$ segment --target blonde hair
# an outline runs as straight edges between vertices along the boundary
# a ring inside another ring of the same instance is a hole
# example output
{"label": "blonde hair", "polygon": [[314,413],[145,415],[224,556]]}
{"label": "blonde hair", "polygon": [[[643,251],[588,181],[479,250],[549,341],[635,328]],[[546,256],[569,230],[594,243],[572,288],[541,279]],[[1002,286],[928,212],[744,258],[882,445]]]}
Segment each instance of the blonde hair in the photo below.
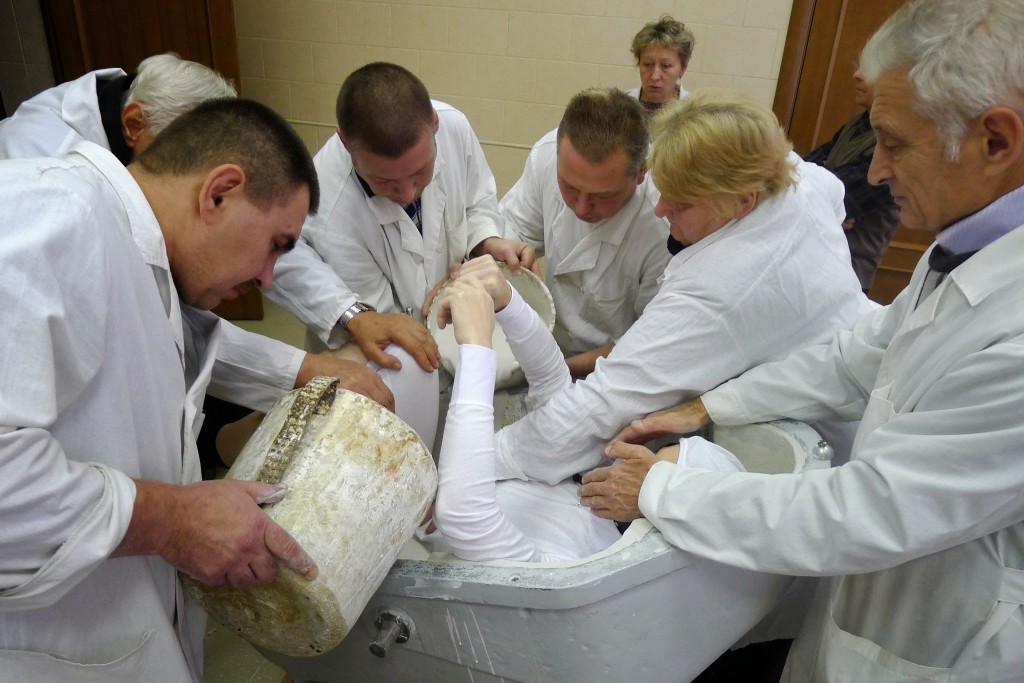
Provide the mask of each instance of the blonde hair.
{"label": "blonde hair", "polygon": [[744,194],[755,191],[758,201],[781,193],[795,184],[795,165],[787,157],[793,148],[772,112],[744,96],[732,93],[701,93],[667,105],[652,121],[653,143],[648,165],[658,190],[669,200],[682,203],[696,203],[709,200],[719,213],[726,215],[737,209]]}

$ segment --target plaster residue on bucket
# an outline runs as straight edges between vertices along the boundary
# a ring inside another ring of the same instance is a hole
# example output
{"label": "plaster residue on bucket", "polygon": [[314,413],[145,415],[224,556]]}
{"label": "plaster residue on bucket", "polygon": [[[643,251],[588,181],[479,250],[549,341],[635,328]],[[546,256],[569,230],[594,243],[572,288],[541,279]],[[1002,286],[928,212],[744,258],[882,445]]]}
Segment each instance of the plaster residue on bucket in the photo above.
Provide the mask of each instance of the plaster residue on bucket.
{"label": "plaster residue on bucket", "polygon": [[[356,393],[338,389],[327,414],[309,414],[280,481],[289,490],[282,501],[265,507],[268,516],[289,532],[318,563],[318,577],[310,583],[284,570],[278,579],[255,590],[238,591],[219,612],[217,602],[226,598],[206,590],[202,601],[216,618],[261,647],[293,655],[314,655],[336,646],[355,622],[430,505],[436,489],[436,468],[429,452],[412,429],[384,407]],[[259,469],[271,443],[292,416],[295,391],[273,407],[226,477],[250,480]]]}

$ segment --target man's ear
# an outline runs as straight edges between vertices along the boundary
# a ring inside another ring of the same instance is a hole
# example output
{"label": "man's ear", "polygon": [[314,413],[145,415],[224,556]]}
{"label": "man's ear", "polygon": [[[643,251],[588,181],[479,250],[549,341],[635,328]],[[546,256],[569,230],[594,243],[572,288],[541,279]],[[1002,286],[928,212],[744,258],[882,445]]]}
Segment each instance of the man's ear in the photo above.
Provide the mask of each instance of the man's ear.
{"label": "man's ear", "polygon": [[123,136],[126,143],[129,148],[134,149],[140,137],[145,129],[146,121],[145,112],[140,102],[132,102],[126,105],[121,115],[121,127]]}
{"label": "man's ear", "polygon": [[436,109],[432,110],[433,114],[433,129],[435,134],[439,131],[439,117]]}
{"label": "man's ear", "polygon": [[1024,150],[1024,122],[1019,114],[1007,107],[993,107],[985,112],[979,120],[983,147],[982,152],[986,165],[985,174],[989,176],[999,175],[1009,167],[1020,163]]}
{"label": "man's ear", "polygon": [[217,222],[224,213],[226,201],[243,195],[246,178],[244,171],[238,166],[234,164],[223,164],[212,169],[206,176],[200,189],[199,206],[200,216],[204,223],[213,224]]}
{"label": "man's ear", "polygon": [[646,177],[648,170],[647,165],[645,160],[639,170],[637,177],[637,186],[643,183]]}
{"label": "man's ear", "polygon": [[336,128],[336,133],[343,145],[346,150],[351,154],[348,143],[344,135],[340,130],[340,128]]}

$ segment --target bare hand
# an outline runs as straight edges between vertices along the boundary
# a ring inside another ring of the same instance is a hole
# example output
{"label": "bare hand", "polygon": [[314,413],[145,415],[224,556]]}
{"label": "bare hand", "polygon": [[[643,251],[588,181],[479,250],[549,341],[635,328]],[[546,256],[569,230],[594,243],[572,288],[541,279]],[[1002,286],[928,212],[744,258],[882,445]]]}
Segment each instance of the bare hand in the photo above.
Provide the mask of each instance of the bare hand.
{"label": "bare hand", "polygon": [[[451,276],[445,276],[436,283],[427,294],[421,312],[423,320],[429,320],[430,310],[434,300],[439,292],[443,287],[451,279]],[[449,266],[449,272],[453,273],[459,268],[459,264],[454,264]]]}
{"label": "bare hand", "polygon": [[533,246],[525,242],[517,240],[510,240],[497,237],[490,237],[479,243],[472,251],[473,255],[478,256],[486,254],[491,256],[497,261],[503,261],[508,264],[510,270],[514,273],[519,273],[520,267],[525,267],[539,276],[539,265],[536,261],[536,251]]}
{"label": "bare hand", "polygon": [[848,231],[853,230],[856,226],[856,220],[852,218],[847,218],[842,224],[844,231]]}
{"label": "bare hand", "polygon": [[573,377],[581,378],[587,376],[594,371],[597,359],[608,356],[613,348],[615,343],[609,343],[602,346],[566,358],[566,363]]}
{"label": "bare hand", "polygon": [[452,268],[452,277],[458,279],[477,282],[486,290],[493,300],[493,310],[499,311],[505,308],[511,300],[512,292],[511,284],[507,281],[502,270],[491,255],[483,255]]}
{"label": "bare hand", "polygon": [[619,441],[629,443],[642,443],[657,437],[673,434],[685,434],[693,432],[708,424],[711,420],[701,400],[697,398],[669,409],[654,412],[643,418],[634,420],[614,437],[612,441]]}
{"label": "bare hand", "polygon": [[297,376],[295,388],[302,387],[315,376],[329,376],[338,378],[340,386],[346,389],[363,395],[377,402],[389,410],[394,411],[394,395],[377,373],[368,368],[365,364],[350,360],[335,357],[328,352],[317,354],[307,354],[303,361]]}
{"label": "bare hand", "polygon": [[[592,509],[593,514],[602,518],[620,521],[631,521],[643,516],[638,505],[639,492],[651,467],[660,460],[671,460],[671,454],[667,448],[657,455],[645,447],[613,441],[605,450],[606,455],[620,460],[615,465],[593,469],[584,475],[579,490],[581,504]],[[675,451],[676,457],[679,451],[677,446]]]}
{"label": "bare hand", "polygon": [[[136,514],[132,518],[149,516],[149,523],[160,525],[160,540],[155,551],[173,566],[203,583],[216,586],[227,583],[242,588],[273,580],[280,566],[286,567],[309,579],[315,578],[318,570],[315,563],[292,536],[268,517],[258,504],[280,500],[285,491],[279,486],[258,482],[219,480],[179,486],[137,480]],[[128,549],[120,554],[135,554]],[[140,515],[140,507],[146,508]]]}
{"label": "bare hand", "polygon": [[383,351],[391,342],[400,346],[416,359],[419,366],[427,373],[437,369],[440,359],[440,352],[434,339],[425,326],[408,315],[399,313],[387,314],[371,311],[365,311],[355,315],[346,327],[369,361],[375,362],[382,367],[397,370],[401,368],[400,360]]}
{"label": "bare hand", "polygon": [[467,280],[459,279],[452,283],[445,291],[438,313],[439,328],[443,329],[449,322],[454,324],[456,341],[460,344],[472,344],[491,348],[494,325],[494,302],[481,283],[471,279]]}

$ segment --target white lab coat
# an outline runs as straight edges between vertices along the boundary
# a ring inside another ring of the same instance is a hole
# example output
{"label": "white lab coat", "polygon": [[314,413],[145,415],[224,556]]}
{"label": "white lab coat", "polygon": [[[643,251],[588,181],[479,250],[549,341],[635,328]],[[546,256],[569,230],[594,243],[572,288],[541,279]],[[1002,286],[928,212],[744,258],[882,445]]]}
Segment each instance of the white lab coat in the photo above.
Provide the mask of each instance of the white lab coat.
{"label": "white lab coat", "polygon": [[615,215],[595,224],[580,221],[562,199],[557,180],[557,131],[551,131],[532,147],[521,177],[500,202],[499,207],[507,236],[531,243],[545,256],[545,282],[551,292],[556,312],[554,334],[564,354],[575,355],[618,340],[641,314],[658,290],[662,273],[670,257],[667,247],[668,223],[654,215],[654,207],[660,196],[649,176],[638,186],[634,195]]}
{"label": "white lab coat", "polygon": [[280,258],[275,270],[275,284],[266,294],[288,309],[307,325],[309,347],[337,346],[347,339],[342,329],[334,329],[339,316],[358,299],[384,312],[403,312],[409,309],[417,320],[422,320],[421,309],[428,291],[448,273],[449,264],[462,261],[471,249],[488,237],[500,235],[495,182],[479,143],[466,117],[448,104],[433,101],[440,123],[435,137],[437,150],[433,179],[422,193],[422,236],[401,206],[381,196],[367,198],[352,167],[351,158],[337,135],[332,136],[314,158],[320,182],[321,198],[319,214],[306,220],[298,247]]}
{"label": "white lab coat", "polygon": [[834,175],[815,165],[799,162],[800,184],[782,195],[763,201],[743,219],[733,222],[677,254],[666,267],[662,288],[607,358],[599,360],[594,372],[499,434],[499,477],[530,478],[553,483],[597,465],[606,442],[631,420],[696,396],[758,364],[783,357],[798,348],[830,338],[835,331],[851,324],[874,305],[864,297],[850,264],[848,247],[841,228],[843,186]]}
{"label": "white lab coat", "polygon": [[40,157],[61,157],[80,141],[87,140],[110,150],[100,115],[96,85],[98,79],[108,79],[126,75],[120,68],[109,68],[88,73],[76,79],[45,90],[24,102],[6,119],[0,121],[0,159]]}
{"label": "white lab coat", "polygon": [[[134,477],[185,485],[200,478],[195,436],[200,422],[196,417],[219,340],[214,317],[209,336],[186,344],[178,302],[159,226],[135,180],[111,154],[84,142],[64,160],[38,159],[0,163],[0,203],[6,208],[0,238],[0,310],[5,311],[0,378],[0,517],[4,530],[0,546],[0,669],[8,681],[185,681],[201,679],[202,611],[185,601],[174,569],[155,555],[108,559],[127,531],[135,498]],[[186,386],[185,358],[192,352],[197,363],[186,373],[196,378],[192,386]]]}
{"label": "white lab coat", "polygon": [[828,345],[806,349],[783,361],[758,368],[702,397],[714,421],[726,424],[759,421],[783,415],[816,420],[828,415],[863,417],[851,461],[842,468],[768,477],[684,472],[656,464],[641,490],[640,509],[676,546],[736,566],[771,572],[842,576],[829,581],[790,656],[790,681],[1020,681],[1024,667],[1024,505],[1024,473],[1021,369],[1024,365],[1024,277],[1019,264],[1024,248],[1024,228],[1019,228],[989,245],[955,270],[913,311],[928,264],[923,257],[907,289],[887,308],[873,312]]}
{"label": "white lab coat", "polygon": [[[62,157],[79,142],[87,140],[109,151],[110,146],[101,121],[96,90],[97,78],[115,78],[126,74],[117,68],[91,72],[77,79],[46,90],[21,104],[12,116],[0,122],[0,159],[39,157]],[[214,368],[210,394],[258,410],[267,411],[283,393],[291,390],[305,354],[301,350],[279,341],[246,331],[228,322],[223,327],[223,341]],[[186,318],[186,328],[190,327],[192,318]]]}

